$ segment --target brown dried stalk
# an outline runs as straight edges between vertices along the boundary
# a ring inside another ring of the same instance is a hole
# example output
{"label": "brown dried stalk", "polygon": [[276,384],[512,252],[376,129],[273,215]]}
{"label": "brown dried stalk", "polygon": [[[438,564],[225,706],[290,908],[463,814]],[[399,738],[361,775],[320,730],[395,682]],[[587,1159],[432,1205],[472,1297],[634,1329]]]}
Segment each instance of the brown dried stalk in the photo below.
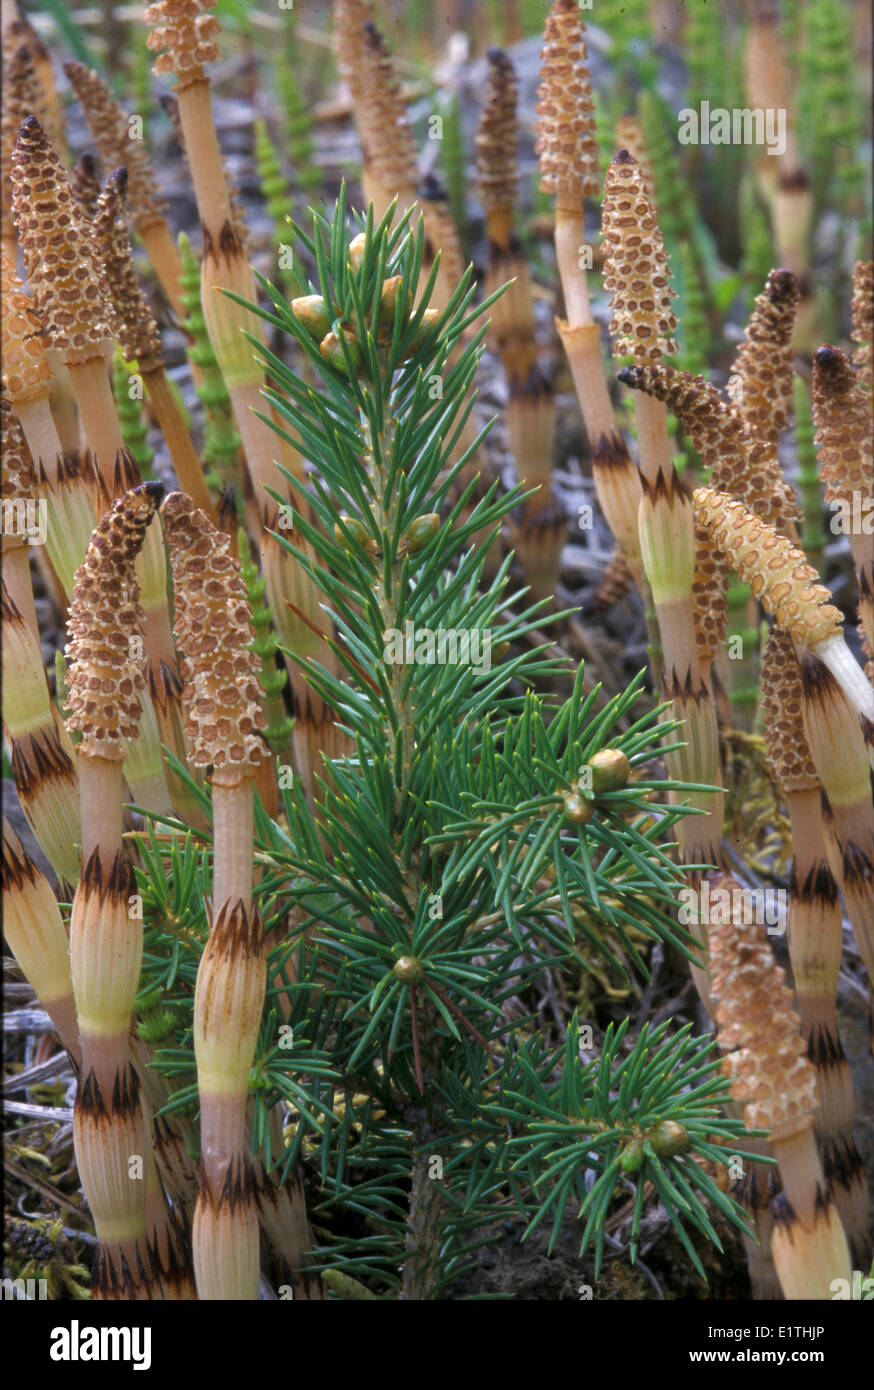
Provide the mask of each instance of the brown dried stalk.
{"label": "brown dried stalk", "polygon": [[791,638],[772,625],[765,648],[762,679],[762,704],[766,750],[771,774],[785,798],[792,830],[793,859],[788,917],[788,943],[803,1035],[817,1076],[819,1104],[814,1119],[825,1174],[831,1185],[856,1264],[862,1259],[867,1221],[868,1197],[864,1169],[853,1138],[853,1082],[839,1035],[836,1011],[838,976],[843,945],[842,922],[837,886],[829,864],[821,807],[821,783],[805,736],[801,677]]}
{"label": "brown dried stalk", "polygon": [[874,502],[874,448],[872,444],[871,399],[844,352],[825,344],[815,354],[813,364],[813,411],[816,428],[816,443],[826,500],[833,509],[832,529],[847,532],[856,571],[859,595],[859,616],[869,641],[874,641],[874,535],[865,531],[866,517]]}
{"label": "brown dried stalk", "polygon": [[565,300],[567,320],[556,320],[569,362],[592,453],[593,474],[600,507],[642,591],[643,581],[636,516],[641,494],[639,478],[615,423],[601,353],[600,330],[593,319],[581,256],[586,240],[582,198],[596,196],[599,190],[599,156],[594,130],[594,110],[585,43],[585,29],[576,0],[555,0],[547,20],[541,59],[541,83],[538,90],[536,151],[540,161],[541,189],[556,196],[555,246],[557,263]]}
{"label": "brown dried stalk", "polygon": [[533,289],[527,259],[513,228],[518,180],[517,82],[513,64],[499,48],[489,51],[489,76],[484,107],[476,136],[478,192],[485,211],[489,249],[484,288],[486,297],[508,282],[512,283],[491,310],[489,337],[501,357],[508,382],[507,429],[518,482],[539,490],[523,504],[523,515],[514,540],[535,598],[555,594],[560,556],[567,530],[565,513],[552,492],[552,461],[555,427],[555,407],[550,381],[541,367],[535,333]]}
{"label": "brown dried stalk", "polygon": [[[790,993],[760,926],[748,925],[729,913],[729,920],[711,924],[709,934],[712,997],[717,1001],[718,1042],[724,1053],[723,1066],[735,1099],[745,1104],[744,1118],[747,1128],[768,1128],[784,1189],[772,1204],[775,1221],[771,1249],[785,1297],[829,1299],[834,1278],[850,1276],[850,1254],[837,1210],[822,1174],[811,1124],[816,1104],[816,1078],[805,1051]],[[723,876],[714,885],[732,890],[733,881]]]}
{"label": "brown dried stalk", "polygon": [[171,553],[176,601],[175,628],[184,657],[185,703],[193,764],[212,767],[214,868],[211,935],[199,967],[195,997],[195,1042],[201,1110],[201,1189],[194,1220],[194,1259],[199,1296],[206,1299],[257,1299],[259,1284],[259,1240],[252,1167],[246,1143],[246,1100],[266,985],[266,959],[262,926],[252,895],[253,795],[258,767],[267,755],[257,659],[249,649],[253,636],[247,599],[238,564],[230,557],[228,541],[183,493],[172,493],[164,502],[163,515]]}
{"label": "brown dried stalk", "polygon": [[163,289],[177,317],[181,320],[186,317],[179,286],[180,267],[177,248],[165,216],[167,205],[160,193],[157,179],[151,167],[143,142],[132,138],[129,118],[101,77],[81,63],[67,62],[63,67],[81,105],[106,171],[124,166],[128,172],[129,206],[134,227],[141,238]]}
{"label": "brown dried stalk", "polygon": [[134,563],[163,490],[151,482],[119,498],[97,526],[76,579],[68,626],[69,727],[82,735],[77,750],[80,775],[83,875],[74,898],[71,925],[72,974],[83,1056],[82,1075],[74,1113],[74,1144],[83,1188],[94,1218],[99,1242],[95,1258],[94,1287],[95,1297],[149,1297],[153,1278],[147,1245],[145,1169],[136,1180],[130,1176],[131,1156],[143,1156],[149,1139],[128,1037],[142,960],[141,914],[130,911],[137,884],[122,847],[123,763],[129,740],[137,738],[143,677],[133,653],[141,636],[142,619]]}

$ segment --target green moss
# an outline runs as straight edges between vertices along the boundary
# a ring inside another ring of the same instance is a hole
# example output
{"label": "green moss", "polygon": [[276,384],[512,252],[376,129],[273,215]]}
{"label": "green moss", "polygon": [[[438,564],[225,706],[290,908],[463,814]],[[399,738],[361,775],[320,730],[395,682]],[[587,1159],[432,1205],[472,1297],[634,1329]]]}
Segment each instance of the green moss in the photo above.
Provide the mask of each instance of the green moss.
{"label": "green moss", "polygon": [[[136,365],[125,361],[121,351],[116,347],[112,363],[113,386],[116,408],[124,444],[133,454],[144,481],[151,479],[154,454],[147,441],[147,428],[142,409],[143,382],[136,374]],[[139,383],[137,389],[140,394],[133,394],[135,382]]]}

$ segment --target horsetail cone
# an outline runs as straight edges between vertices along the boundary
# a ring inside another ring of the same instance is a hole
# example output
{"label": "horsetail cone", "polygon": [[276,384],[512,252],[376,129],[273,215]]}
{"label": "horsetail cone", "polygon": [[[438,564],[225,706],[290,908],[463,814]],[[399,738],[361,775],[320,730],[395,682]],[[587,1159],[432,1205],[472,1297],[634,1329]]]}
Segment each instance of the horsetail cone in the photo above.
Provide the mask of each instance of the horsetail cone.
{"label": "horsetail cone", "polygon": [[804,730],[801,675],[792,640],[788,633],[774,624],[769,631],[765,646],[762,676],[762,707],[765,747],[774,781],[787,792],[817,790],[820,784]]}
{"label": "horsetail cone", "polygon": [[732,494],[768,523],[784,531],[800,517],[797,500],[783,478],[768,446],[748,436],[738,414],[731,410],[711,382],[665,364],[638,364],[621,369],[618,379],[633,389],[655,397],[666,405],[680,422],[709,473],[713,490]]}
{"label": "horsetail cone", "polygon": [[92,222],[92,232],[103,275],[104,294],[110,309],[113,330],[125,359],[143,368],[156,363],[161,357],[161,342],[157,327],[134,268],[125,212],[130,182],[127,167],[120,167],[108,176],[98,198]]}
{"label": "horsetail cone", "polygon": [[738,350],[728,386],[728,394],[744,427],[750,435],[776,446],[778,434],[790,425],[793,407],[794,354],[791,343],[799,297],[797,278],[788,270],[776,269],[769,273],[763,292],[757,297],[743,343]]}
{"label": "horsetail cone", "polygon": [[49,404],[53,373],[47,356],[48,344],[41,322],[4,247],[2,254],[2,353],[3,385],[24,432],[33,461],[37,496],[48,501],[49,513],[45,547],[66,595],[72,591],[73,576],[84,555],[94,525],[96,479],[90,458],[64,455]]}
{"label": "horsetail cone", "polygon": [[95,157],[86,151],[79,158],[73,168],[70,179],[73,195],[84,217],[89,221],[93,219],[100,193],[100,179],[98,163]]}
{"label": "horsetail cone", "polygon": [[163,220],[168,205],[160,192],[158,180],[150,165],[143,141],[131,139],[131,128],[128,115],[113,96],[111,90],[95,70],[89,70],[83,63],[70,61],[64,64],[64,71],[81,106],[106,171],[125,166],[128,177],[128,197],[131,216],[137,231],[143,231],[151,224]]}
{"label": "horsetail cone", "polygon": [[519,179],[518,158],[517,78],[512,62],[502,50],[493,47],[488,54],[489,65],[486,94],[482,114],[475,138],[477,162],[477,186],[480,202],[487,217],[507,213],[511,216],[517,200]]}
{"label": "horsetail cone", "polygon": [[17,406],[49,395],[53,374],[46,356],[48,345],[41,320],[36,313],[30,298],[25,292],[14,263],[3,247],[2,253],[2,279],[0,285],[2,296],[2,361],[3,381],[11,402]]}
{"label": "horsetail cone", "polygon": [[872,357],[874,338],[874,261],[863,262],[859,260],[854,267],[853,280],[853,292],[851,304],[852,330],[852,339],[855,345],[853,361],[860,373],[860,378],[869,392],[874,388],[874,378],[872,374]]}
{"label": "horsetail cone", "polygon": [[863,514],[874,498],[874,455],[871,426],[871,397],[862,384],[861,375],[853,367],[844,353],[829,345],[822,345],[813,357],[813,414],[816,426],[815,438],[826,499],[833,511],[832,528],[847,532],[856,570],[860,598],[859,613],[868,641],[874,643],[874,536],[864,527]]}
{"label": "horsetail cone", "polygon": [[728,621],[728,593],[729,571],[724,555],[713,545],[708,534],[694,515],[695,564],[692,585],[693,620],[701,674],[706,676],[714,659],[724,644]]}
{"label": "horsetail cone", "polygon": [[718,1042],[724,1053],[723,1070],[730,1079],[733,1097],[744,1105],[744,1121],[748,1128],[769,1128],[785,1191],[772,1204],[775,1220],[771,1251],[786,1298],[830,1298],[834,1278],[849,1277],[851,1265],[848,1246],[836,1207],[822,1174],[811,1124],[817,1101],[815,1072],[805,1054],[806,1048],[792,1004],[792,997],[760,926],[730,919],[709,926],[711,993],[717,1004]]}
{"label": "horsetail cone", "polygon": [[819,583],[817,573],[806,561],[802,552],[727,493],[699,487],[693,495],[694,509],[716,545],[725,553],[743,581],[749,584],[755,595],[797,643],[814,648],[838,636],[842,620],[840,612],[832,604],[830,591]]}
{"label": "horsetail cone", "polygon": [[859,374],[842,351],[830,345],[822,345],[813,358],[813,410],[821,474],[826,485],[826,500],[832,502],[857,490],[867,499],[874,488],[874,453],[872,449],[870,423],[871,402],[862,387]]}
{"label": "horsetail cone", "polygon": [[164,491],[160,484],[148,482],[122,495],[111,506],[98,525],[77,575],[68,622],[69,641],[65,653],[68,665],[68,728],[81,733],[80,755],[120,762],[126,755],[128,741],[139,736],[140,692],[146,687],[137,651],[142,649],[142,610],[133,566]]}
{"label": "horsetail cone", "polygon": [[698,489],[692,498],[697,514],[718,548],[723,550],[743,581],[749,583],[753,593],[799,646],[806,646],[826,664],[863,720],[874,722],[874,692],[845,643],[840,611],[831,602],[831,592],[819,582],[817,572],[808,564],[802,552],[787,539],[750,512],[736,499],[710,489]]}
{"label": "horsetail cone", "polygon": [[268,751],[261,732],[266,724],[260,705],[263,698],[257,656],[248,648],[254,639],[249,606],[238,562],[231,556],[229,538],[216,530],[209,518],[183,493],[173,492],[165,499],[161,512],[171,556],[176,604],[174,626],[183,657],[183,702],[188,713],[187,733],[192,744],[191,761],[200,766],[213,765],[212,784],[233,787],[252,777]]}
{"label": "horsetail cone", "polygon": [[[815,1075],[807,1059],[790,991],[784,984],[784,971],[778,966],[760,925],[721,920],[709,926],[709,948],[712,996],[718,1003],[719,1044],[725,1053],[722,1069],[731,1080],[733,1097],[744,1105],[745,1127],[770,1129],[774,1143],[791,1139],[808,1127],[816,1104]],[[717,875],[711,887],[723,887],[727,876]]]}
{"label": "horsetail cone", "polygon": [[[15,230],[13,216],[13,188],[11,175],[15,143],[20,125],[29,116],[35,116],[45,128],[49,128],[49,115],[42,86],[38,78],[33,45],[26,42],[15,45],[4,65],[2,113],[0,120],[0,144],[3,148],[0,163],[0,182],[2,186],[2,239],[9,254],[14,254]],[[8,37],[4,32],[4,51]]]}
{"label": "horsetail cone", "polygon": [[13,202],[21,249],[36,308],[52,346],[61,352],[67,362],[81,362],[106,353],[112,334],[108,309],[101,287],[101,272],[96,249],[74,198],[64,167],[35,116],[24,120],[16,140],[12,166]]}
{"label": "horsetail cone", "polygon": [[595,115],[585,38],[585,30],[577,0],[555,0],[546,21],[536,111],[537,140],[535,147],[541,175],[540,191],[556,194],[557,209],[578,210],[584,197],[596,197],[600,191],[599,154],[595,131]]}
{"label": "horsetail cone", "polygon": [[659,363],[664,355],[672,355],[678,351],[674,336],[678,323],[671,304],[676,296],[670,286],[671,274],[663,241],[640,167],[627,150],[621,149],[608,168],[602,212],[602,227],[604,242],[604,285],[610,294],[613,313],[610,328],[615,353],[632,355],[637,363]]}
{"label": "horsetail cone", "polygon": [[135,269],[125,213],[128,185],[128,172],[123,166],[108,176],[98,198],[92,228],[102,267],[106,297],[111,307],[113,326],[124,357],[136,363],[161,427],[179,481],[197,500],[199,505],[210,506],[210,499],[200,461],[190,437],[183,415],[172,393],[163,367],[160,335]]}
{"label": "horsetail cone", "polygon": [[372,7],[357,0],[338,0],[334,7],[333,26],[337,41],[339,71],[349,87],[362,149],[365,198],[373,200],[376,220],[381,218],[394,197],[399,197],[399,212],[415,203],[418,178],[418,151],[408,115],[406,102],[391,53],[375,24]]}
{"label": "horsetail cone", "polygon": [[636,116],[625,114],[618,120],[616,127],[616,139],[615,146],[617,150],[626,149],[636,162],[639,168],[645,193],[654,212],[658,213],[658,204],[655,177],[643,128]]}

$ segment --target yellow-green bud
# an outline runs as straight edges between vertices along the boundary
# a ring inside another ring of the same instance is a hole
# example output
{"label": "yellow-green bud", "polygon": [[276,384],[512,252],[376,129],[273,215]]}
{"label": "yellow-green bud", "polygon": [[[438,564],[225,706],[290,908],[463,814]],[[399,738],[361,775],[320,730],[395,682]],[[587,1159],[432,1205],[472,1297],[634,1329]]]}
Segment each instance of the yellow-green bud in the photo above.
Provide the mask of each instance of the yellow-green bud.
{"label": "yellow-green bud", "polygon": [[627,1172],[633,1172],[639,1170],[644,1160],[643,1144],[640,1138],[633,1138],[620,1156],[620,1167]]}
{"label": "yellow-green bud", "polygon": [[438,322],[442,313],[436,309],[426,309],[406,350],[405,356],[411,356],[422,347]]}
{"label": "yellow-green bud", "polygon": [[329,315],[324,299],[321,295],[309,295],[294,299],[291,303],[292,312],[301,322],[314,339],[320,340],[330,332],[332,321]]}
{"label": "yellow-green bud", "polygon": [[592,770],[592,791],[597,795],[608,792],[621,790],[627,783],[631,770],[627,756],[619,749],[610,748],[601,750],[592,757],[589,764]]}
{"label": "yellow-green bud", "polygon": [[688,1132],[684,1126],[678,1122],[668,1120],[662,1122],[651,1131],[647,1136],[655,1152],[661,1157],[668,1157],[675,1156],[688,1150],[691,1141]]}
{"label": "yellow-green bud", "polygon": [[407,531],[403,543],[407,551],[414,552],[423,548],[437,532],[441,520],[436,512],[419,517],[414,520]]}
{"label": "yellow-green bud", "polygon": [[594,808],[591,802],[575,793],[568,793],[564,798],[565,815],[575,824],[586,824],[591,820],[594,813]]}
{"label": "yellow-green bud", "polygon": [[[383,316],[389,320],[393,317],[399,291],[403,283],[403,277],[399,275],[388,278],[384,282],[381,297],[381,305]],[[405,313],[409,316],[413,303],[412,293],[407,289],[405,297]]]}
{"label": "yellow-green bud", "polygon": [[353,272],[357,272],[360,268],[363,262],[366,243],[366,233],[360,233],[350,242],[349,253],[349,262],[350,268]]}
{"label": "yellow-green bud", "polygon": [[355,519],[344,515],[340,518],[341,523],[334,523],[334,535],[339,544],[347,546],[347,533],[352,536],[355,541],[361,548],[366,550],[372,548],[372,538],[368,533],[362,523]]}
{"label": "yellow-green bud", "polygon": [[402,955],[395,963],[393,971],[397,979],[403,983],[410,984],[420,983],[424,976],[424,969],[422,963],[418,958],[408,955]]}
{"label": "yellow-green bud", "polygon": [[[346,362],[339,338],[333,332],[329,332],[320,343],[320,350],[323,357],[339,371],[347,371]],[[344,335],[353,366],[357,370],[361,360],[361,353],[360,348],[354,336],[344,331]]]}

